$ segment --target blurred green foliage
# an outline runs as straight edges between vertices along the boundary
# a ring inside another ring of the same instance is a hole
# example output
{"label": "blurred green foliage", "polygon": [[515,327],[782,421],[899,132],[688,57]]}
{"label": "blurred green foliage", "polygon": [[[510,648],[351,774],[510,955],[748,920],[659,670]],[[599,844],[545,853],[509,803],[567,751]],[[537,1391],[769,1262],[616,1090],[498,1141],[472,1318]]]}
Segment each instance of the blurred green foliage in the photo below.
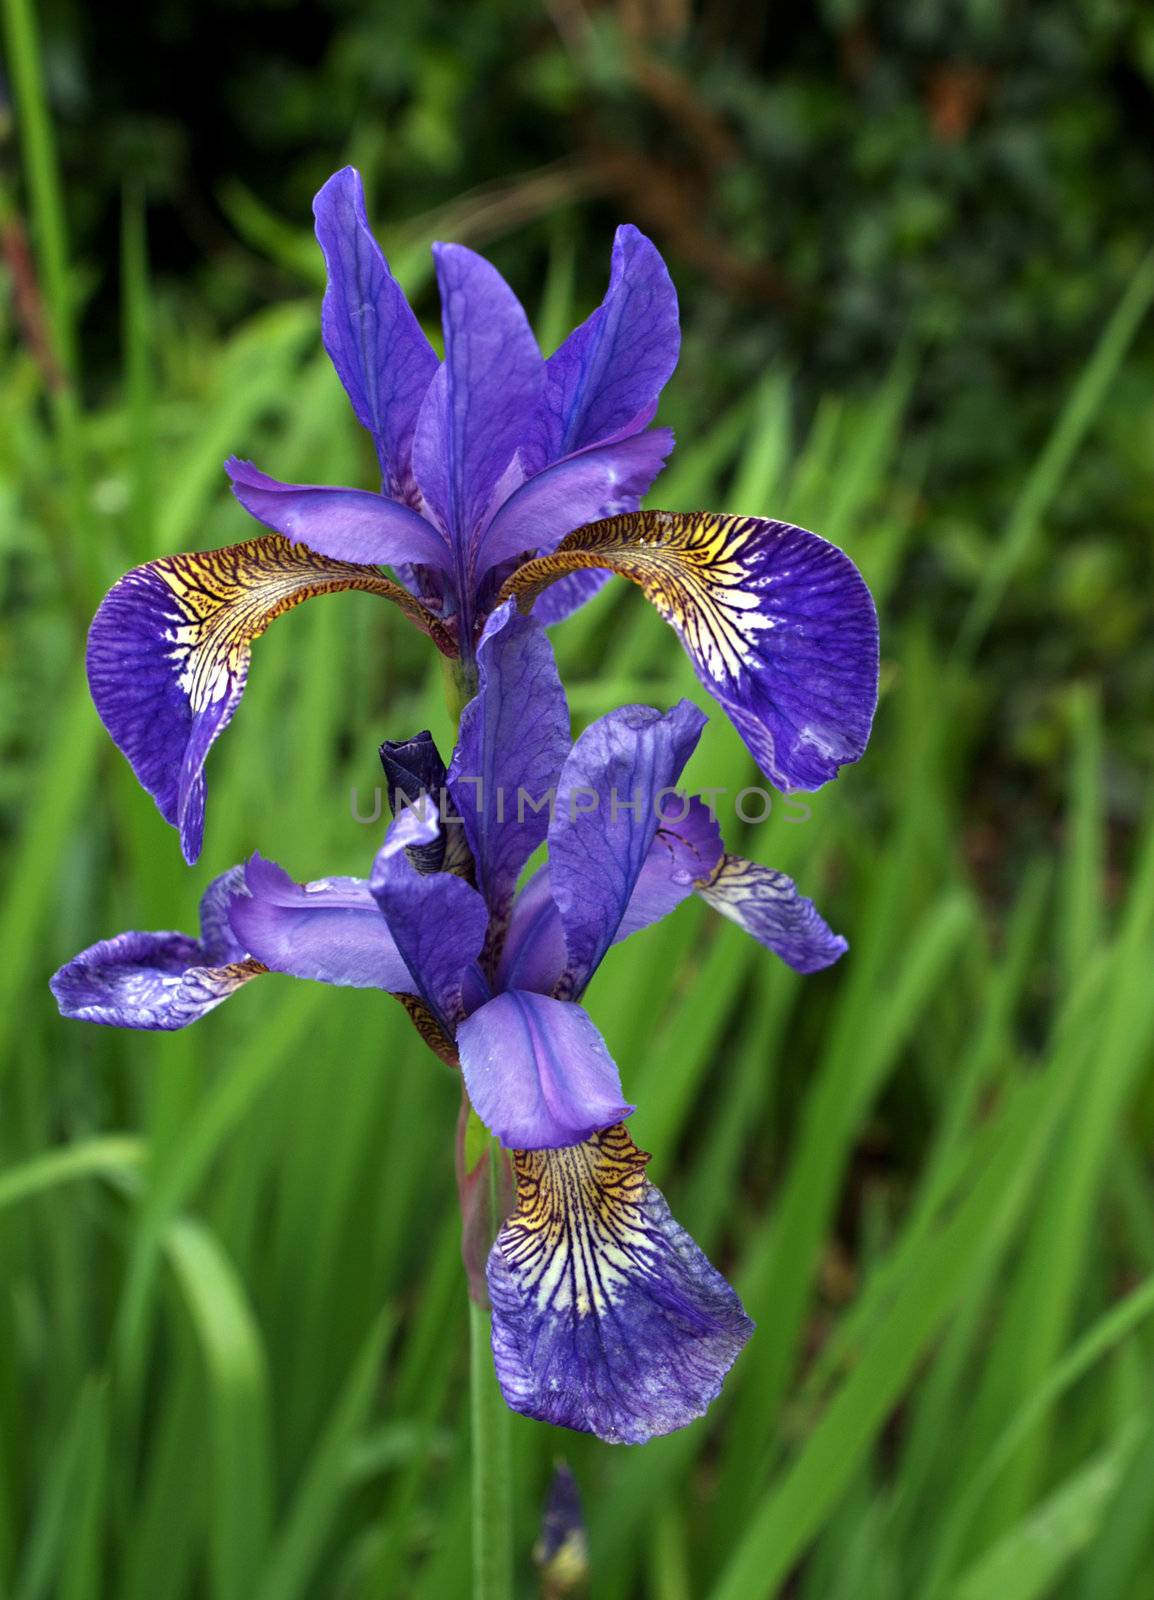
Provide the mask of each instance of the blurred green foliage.
{"label": "blurred green foliage", "polygon": [[[46,975],[85,943],[127,927],[187,927],[204,880],[259,846],[299,876],[364,870],[374,839],[349,816],[348,789],[376,784],[375,743],[426,725],[448,738],[437,670],[419,636],[361,595],[301,609],[260,640],[245,705],[212,761],[213,806],[204,868],[194,874],[95,719],[82,682],[81,640],[101,589],[135,560],[246,535],[219,465],[235,449],[289,478],[370,482],[371,462],[318,342],[319,263],[306,226],[312,189],[346,158],[362,164],[397,268],[431,323],[427,243],[436,232],[483,246],[501,263],[550,342],[599,297],[614,223],[637,219],[666,249],[683,295],[687,353],[662,405],[680,440],[657,503],[777,512],[846,546],[879,596],[884,690],[872,749],[795,827],[779,814],[743,843],[798,878],[852,944],[838,968],[803,981],[694,906],[615,952],[590,994],[673,1210],[738,1284],[760,1328],[708,1421],[637,1452],[515,1423],[519,1600],[535,1592],[528,1557],[555,1454],[570,1458],[586,1499],[596,1600],[1146,1600],[1154,1551],[1154,1205],[1154,826],[1146,777],[1154,757],[1149,182],[1137,134],[1148,108],[1154,32],[1143,8],[1125,5],[687,8],[675,0],[387,6],[157,3],[144,14],[4,0],[6,66],[19,117],[4,134],[0,367],[0,817],[9,841],[0,888],[0,1595],[41,1600],[446,1600],[468,1584],[467,1344],[451,1154],[457,1087],[381,997],[263,979],[188,1033],[162,1040],[61,1023]],[[613,585],[556,635],[575,715],[699,692],[670,633],[626,585]],[[752,778],[744,748],[715,718],[689,780],[738,786]]]}

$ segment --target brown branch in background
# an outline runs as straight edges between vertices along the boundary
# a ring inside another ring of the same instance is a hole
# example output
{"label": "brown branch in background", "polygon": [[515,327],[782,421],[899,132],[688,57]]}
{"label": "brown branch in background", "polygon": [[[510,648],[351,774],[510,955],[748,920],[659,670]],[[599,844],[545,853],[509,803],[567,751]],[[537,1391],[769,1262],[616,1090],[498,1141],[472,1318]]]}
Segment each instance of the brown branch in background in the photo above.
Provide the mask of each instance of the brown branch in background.
{"label": "brown branch in background", "polygon": [[53,350],[34,260],[23,219],[6,198],[7,183],[0,190],[0,254],[10,277],[16,321],[24,341],[41,373],[46,387],[53,392],[60,392],[66,385],[66,379]]}
{"label": "brown branch in background", "polygon": [[609,182],[598,161],[585,157],[567,157],[528,173],[474,188],[431,213],[426,213],[409,224],[422,238],[430,232],[476,246],[486,243],[559,208],[606,193]]}
{"label": "brown branch in background", "polygon": [[989,68],[956,62],[942,64],[934,69],[927,78],[924,94],[930,126],[935,137],[943,144],[958,144],[964,140],[988,102],[993,83],[993,74]]}
{"label": "brown branch in background", "polygon": [[[581,170],[586,194],[610,193],[623,212],[663,240],[730,296],[778,305],[796,305],[798,297],[790,282],[768,261],[748,259],[732,250],[709,225],[717,176],[742,160],[741,144],[723,118],[708,104],[685,72],[647,47],[655,42],[686,44],[691,30],[691,11],[685,0],[617,0],[612,8],[622,41],[622,68],[637,97],[656,113],[669,132],[668,144],[677,156],[655,156],[639,146],[606,140],[598,129],[595,105],[578,118],[578,135],[589,153],[589,165]],[[581,69],[592,43],[592,24],[585,0],[546,0],[549,13],[563,47]]]}
{"label": "brown branch in background", "polygon": [[751,260],[732,252],[704,220],[710,208],[710,181],[698,182],[698,176],[682,167],[658,163],[643,152],[633,148],[605,146],[600,153],[607,185],[630,216],[664,239],[676,251],[729,295],[777,305],[797,305],[799,297],[790,282],[768,261]]}

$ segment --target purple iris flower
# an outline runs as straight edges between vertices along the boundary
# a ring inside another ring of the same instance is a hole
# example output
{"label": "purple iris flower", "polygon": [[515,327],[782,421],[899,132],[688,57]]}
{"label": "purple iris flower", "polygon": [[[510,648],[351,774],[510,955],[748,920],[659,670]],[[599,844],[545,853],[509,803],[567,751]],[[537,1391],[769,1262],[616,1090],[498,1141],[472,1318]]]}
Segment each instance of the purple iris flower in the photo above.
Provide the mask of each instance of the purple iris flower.
{"label": "purple iris flower", "polygon": [[284,483],[234,457],[227,464],[235,495],[267,532],[225,550],[161,557],[116,583],[93,620],[88,653],[89,682],[101,718],[168,822],[178,827],[186,860],[196,860],[203,838],[206,758],[243,694],[253,640],[281,613],[317,594],[357,588],[392,600],[452,658],[471,687],[485,621],[510,596],[544,623],[559,622],[615,572],[636,582],[677,632],[707,690],[722,704],[770,780],[783,788],[817,788],[865,749],[877,693],[877,628],[869,592],[850,560],[830,544],[790,524],[749,517],[638,511],[673,444],[670,430],[649,426],[680,349],[676,293],[657,249],[631,225],[618,229],[604,302],[546,360],[512,291],[492,266],[462,245],[435,245],[445,358],[434,352],[368,227],[359,175],[348,167],[327,181],[315,200],[316,231],[329,272],[321,319],[325,347],[380,460],[380,489]]}
{"label": "purple iris flower", "polygon": [[[568,706],[541,623],[505,604],[492,615],[478,644],[478,691],[465,709],[447,774],[427,734],[385,750],[390,794],[399,811],[367,880],[332,878],[301,885],[260,855],[213,882],[203,901],[201,936],[129,933],[93,946],[58,971],[52,985],[64,1015],[127,1027],[181,1028],[265,971],[394,993],[438,1055],[460,1070],[471,1107],[512,1155],[516,1203],[492,1247],[487,1268],[496,1367],[505,1399],[518,1412],[615,1441],[639,1442],[682,1426],[705,1412],[753,1328],[734,1292],[672,1216],[624,1125],[631,1112],[615,1062],[580,999],[612,945],[659,920],[695,892],[801,972],[812,972],[835,961],[846,947],[787,877],[725,852],[716,820],[700,800],[679,795],[676,786],[706,719],[688,700],[663,713],[642,705],[613,710],[571,741]],[[445,803],[403,804],[444,779]],[[548,857],[525,882],[525,868],[542,844]]]}

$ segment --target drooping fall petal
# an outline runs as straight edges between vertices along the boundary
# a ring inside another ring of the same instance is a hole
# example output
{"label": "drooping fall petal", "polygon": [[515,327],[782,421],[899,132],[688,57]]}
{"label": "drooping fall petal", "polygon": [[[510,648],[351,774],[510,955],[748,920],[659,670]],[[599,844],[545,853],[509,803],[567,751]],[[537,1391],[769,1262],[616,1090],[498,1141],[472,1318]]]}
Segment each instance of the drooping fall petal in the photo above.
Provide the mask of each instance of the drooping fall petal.
{"label": "drooping fall petal", "polygon": [[498,1379],[507,1404],[517,1412],[554,1424],[592,1433],[610,1443],[640,1443],[688,1424],[706,1412],[754,1327],[734,1291],[674,1219],[662,1195],[645,1177],[646,1157],[621,1125],[568,1149],[516,1152],[517,1207],[499,1234],[490,1256],[487,1277],[493,1312],[492,1344]]}
{"label": "drooping fall petal", "polygon": [[210,747],[227,725],[243,695],[253,642],[277,616],[314,596],[346,590],[364,590],[394,600],[446,650],[453,646],[438,623],[404,590],[372,568],[331,561],[273,534],[222,549],[162,558],[133,570],[117,583],[102,602],[89,632],[87,663],[91,693],[102,722],[167,821],[179,829],[185,860],[196,861],[202,845],[206,791],[203,769]]}
{"label": "drooping fall petal", "polygon": [[877,696],[878,642],[876,612],[868,589],[853,563],[836,547],[799,527],[758,518],[646,511],[600,521],[567,536],[554,553],[526,563],[504,584],[502,598],[514,595],[525,610],[552,581],[582,568],[605,568],[634,581],[677,632],[703,685],[722,705],[768,778],[782,789],[815,789],[835,776],[841,765],[859,759],[867,744]]}
{"label": "drooping fall petal", "polygon": [[105,1025],[153,1031],[176,1031],[207,1014],[249,980],[267,970],[259,961],[250,957],[232,932],[227,915],[232,896],[243,891],[244,867],[235,867],[212,882],[202,898],[200,939],[176,932],[127,932],[90,946],[61,968],[50,981],[62,1016]]}
{"label": "drooping fall petal", "polygon": [[709,905],[734,922],[796,970],[803,973],[818,972],[838,960],[848,947],[846,939],[832,932],[810,899],[802,896],[789,876],[734,855],[726,854],[713,874],[696,890]]}

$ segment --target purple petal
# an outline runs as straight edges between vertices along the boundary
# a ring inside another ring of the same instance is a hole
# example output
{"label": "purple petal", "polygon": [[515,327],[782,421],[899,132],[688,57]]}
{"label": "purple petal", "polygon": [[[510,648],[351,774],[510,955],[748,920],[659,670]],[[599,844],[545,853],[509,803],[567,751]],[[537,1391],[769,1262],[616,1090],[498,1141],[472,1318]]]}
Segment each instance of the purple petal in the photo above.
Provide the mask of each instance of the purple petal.
{"label": "purple petal", "polygon": [[613,248],[610,284],[602,304],[564,343],[547,362],[545,400],[535,433],[534,465],[541,465],[588,445],[599,443],[646,410],[652,415],[658,396],[677,364],[680,340],[676,291],[660,255],[651,242],[632,225],[618,228]]}
{"label": "purple petal", "polygon": [[725,855],[714,877],[696,891],[716,910],[739,925],[798,972],[811,973],[826,968],[841,957],[849,946],[844,938],[833,933],[810,900],[800,895],[790,877],[734,855]]}
{"label": "purple petal", "polygon": [[541,625],[507,604],[490,618],[478,647],[479,689],[462,714],[458,744],[451,763],[448,783],[474,859],[477,883],[495,919],[504,919],[522,867],[545,837],[550,819],[547,798],[554,789],[571,745],[569,711],[550,645]]}
{"label": "purple petal", "polygon": [[198,940],[177,932],[148,933],[129,932],[92,945],[59,970],[50,982],[62,1016],[106,1025],[157,1031],[174,1031],[199,1019],[264,969],[259,960],[247,959],[225,919],[227,905],[242,886],[244,869],[238,866],[214,880],[201,901],[202,937]]}
{"label": "purple petal", "polygon": [[735,1292],[674,1219],[662,1195],[645,1177],[646,1155],[636,1149],[626,1130],[618,1125],[571,1149],[516,1153],[517,1208],[500,1232],[489,1258],[487,1277],[493,1311],[492,1346],[498,1379],[507,1404],[517,1412],[557,1425],[592,1433],[611,1443],[638,1443],[675,1430],[703,1415],[720,1391],[722,1381],[754,1329]]}
{"label": "purple petal", "polygon": [[662,806],[663,818],[636,883],[614,941],[618,942],[664,918],[693,893],[696,886],[709,879],[721,861],[723,849],[717,822],[700,798],[668,797]]}
{"label": "purple petal", "polygon": [[272,970],[300,978],[344,986],[398,991],[410,988],[410,976],[366,881],[341,876],[300,885],[276,864],[254,854],[245,868],[245,895],[234,898],[231,911],[232,927],[246,949]]}
{"label": "purple petal", "polygon": [[608,571],[588,570],[573,573],[548,587],[540,596],[532,607],[531,613],[543,626],[551,627],[567,619],[597,594],[613,576]]}
{"label": "purple petal", "polygon": [[465,1084],[474,1109],[488,1128],[510,1149],[543,1149],[575,1144],[631,1115],[634,1108],[623,1101],[619,1073],[596,1027],[579,1005],[516,989],[498,995],[461,1023],[456,1037]]}
{"label": "purple petal", "polygon": [[369,568],[328,561],[271,534],[224,549],[163,558],[131,571],[115,585],[99,607],[89,633],[87,662],[90,690],[101,720],[168,822],[179,828],[185,859],[194,862],[202,845],[205,798],[203,768],[209,749],[231,718],[245,687],[252,643],[276,616],[315,595],[357,588],[414,605],[395,584]]}
{"label": "purple petal", "polygon": [[328,268],[328,283],[322,307],[322,336],[327,350],[361,424],[374,436],[388,490],[399,498],[408,497],[413,434],[420,405],[437,368],[437,358],[367,225],[361,176],[350,166],[332,176],[315,197],[316,234]]}
{"label": "purple petal", "polygon": [[548,832],[552,891],[564,925],[569,958],[565,989],[570,993],[581,993],[616,936],[659,826],[658,807],[665,809],[674,786],[699,737],[707,718],[697,707],[684,699],[666,715],[644,706],[628,706],[601,718],[582,733],[565,765],[558,788],[555,814]]}
{"label": "purple petal", "polygon": [[254,518],[292,541],[304,544],[323,555],[349,563],[397,565],[412,562],[448,567],[452,562],[445,539],[429,522],[396,500],[363,490],[283,483],[256,469],[252,463],[232,457],[225,463],[236,498]]}
{"label": "purple petal", "polygon": [[496,978],[496,988],[500,990],[513,988],[551,995],[564,974],[567,958],[564,928],[552,894],[548,865],[543,865],[520,890],[515,900]]}
{"label": "purple petal", "polygon": [[440,244],[434,247],[445,340],[445,360],[430,386],[418,420],[413,449],[413,466],[422,494],[456,546],[464,550],[487,507],[499,478],[510,464],[538,404],[544,380],[544,364],[523,310],[510,288],[491,265],[463,246]]}
{"label": "purple petal", "polygon": [[590,447],[560,460],[528,480],[507,499],[479,539],[474,565],[478,575],[500,563],[530,551],[554,547],[564,535],[582,524],[623,511],[633,511],[656,477],[673,446],[673,435],[669,429],[653,429],[616,442]]}
{"label": "purple petal", "polygon": [[[369,888],[383,914],[411,980],[404,989],[422,998],[449,1040],[463,1014],[462,987],[468,970],[481,954],[489,921],[483,897],[460,878],[446,872],[421,876],[404,854],[405,835],[390,831],[390,840],[376,857]],[[396,831],[404,819],[416,813],[408,808],[393,826]],[[399,839],[403,847],[395,852],[391,844]]]}
{"label": "purple petal", "polygon": [[782,789],[816,789],[836,775],[841,765],[859,759],[867,744],[877,696],[878,640],[876,612],[868,589],[853,563],[833,545],[798,527],[757,518],[649,511],[592,524],[566,537],[556,551],[520,567],[503,590],[527,609],[550,582],[578,569],[605,568],[635,581],[678,634],[702,683],[725,709],[768,778]]}

